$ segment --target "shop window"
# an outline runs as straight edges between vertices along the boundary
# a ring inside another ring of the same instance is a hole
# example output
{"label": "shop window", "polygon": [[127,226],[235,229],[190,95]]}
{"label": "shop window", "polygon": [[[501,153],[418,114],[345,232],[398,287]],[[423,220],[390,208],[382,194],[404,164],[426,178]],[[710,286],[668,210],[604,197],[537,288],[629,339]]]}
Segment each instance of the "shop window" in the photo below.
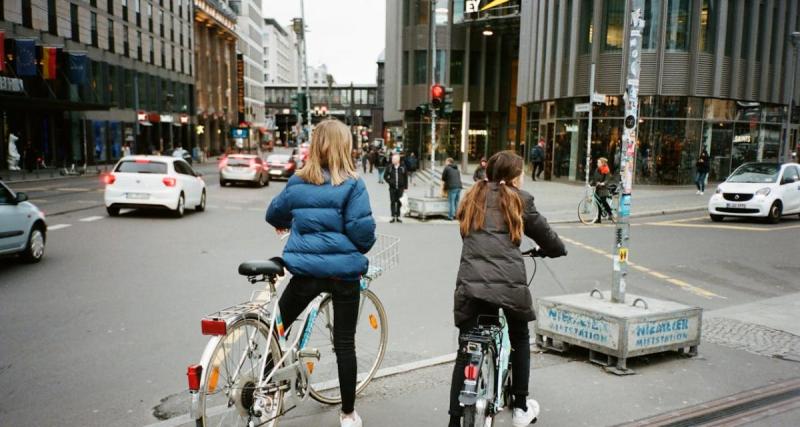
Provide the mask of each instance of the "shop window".
{"label": "shop window", "polygon": [[761,117],[761,105],[757,102],[751,102],[737,101],[735,104],[735,121],[744,121],[752,123],[756,123],[760,121]]}
{"label": "shop window", "polygon": [[642,37],[642,42],[643,50],[655,50],[657,47],[660,31],[662,0],[646,0],[644,18],[646,23]]}
{"label": "shop window", "polygon": [[427,84],[427,52],[423,50],[416,50],[414,60],[414,84]]}
{"label": "shop window", "polygon": [[463,84],[464,70],[464,51],[457,50],[453,50],[451,53],[450,76],[450,85],[459,85]]}
{"label": "shop window", "polygon": [[453,24],[459,24],[464,22],[465,0],[453,0]]}
{"label": "shop window", "polygon": [[666,26],[666,49],[671,50],[684,51],[688,50],[689,42],[691,0],[668,0]]}
{"label": "shop window", "polygon": [[622,49],[624,37],[624,22],[625,0],[607,0],[604,4],[604,29],[603,34],[604,36],[603,51],[619,51]]}
{"label": "shop window", "polygon": [[734,101],[715,99],[705,99],[703,118],[710,120],[727,121],[732,121],[734,117],[735,107]]}
{"label": "shop window", "polygon": [[431,7],[430,0],[416,0],[416,25],[428,25],[430,17],[430,9]]}
{"label": "shop window", "polygon": [[588,101],[588,98],[582,98],[578,99],[574,98],[565,98],[556,101],[556,116],[559,118],[570,118],[574,116],[574,106],[576,102],[583,102]]}
{"label": "shop window", "polygon": [[591,53],[593,38],[593,4],[592,0],[581,0],[580,19],[580,53],[585,54]]}
{"label": "shop window", "polygon": [[437,26],[447,25],[448,21],[448,0],[436,0],[435,7],[435,22]]}
{"label": "shop window", "polygon": [[731,155],[731,171],[744,163],[756,161],[758,157],[759,137],[759,128],[758,123],[735,123],[734,130]]}

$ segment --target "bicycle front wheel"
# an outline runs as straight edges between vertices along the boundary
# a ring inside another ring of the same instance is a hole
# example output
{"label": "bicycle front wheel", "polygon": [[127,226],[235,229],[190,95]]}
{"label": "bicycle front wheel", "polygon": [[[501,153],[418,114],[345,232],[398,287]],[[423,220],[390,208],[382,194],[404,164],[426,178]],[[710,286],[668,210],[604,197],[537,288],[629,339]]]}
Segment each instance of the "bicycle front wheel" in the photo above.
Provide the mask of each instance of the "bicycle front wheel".
{"label": "bicycle front wheel", "polygon": [[[357,373],[356,394],[362,392],[378,370],[385,353],[388,336],[387,315],[381,302],[373,292],[367,290],[362,292],[356,328],[355,344],[357,363]],[[334,317],[332,300],[329,295],[322,302],[306,348],[320,350],[321,359],[313,363],[313,370],[309,386],[311,397],[322,403],[337,404],[341,402],[341,396],[338,375],[338,367],[333,342],[333,325]]]}
{"label": "bicycle front wheel", "polygon": [[[257,389],[259,379],[270,372],[281,356],[280,346],[274,335],[270,345],[267,349],[269,330],[268,325],[256,318],[245,318],[228,327],[227,334],[219,338],[211,355],[203,366],[203,379],[201,383],[200,396],[202,412],[196,423],[197,427],[218,426],[241,426],[258,425],[268,427],[273,427],[278,424],[276,417],[282,412],[283,390],[276,387],[269,391]],[[267,404],[259,414],[255,407],[256,400],[260,397]],[[268,361],[262,372],[263,360]]]}
{"label": "bicycle front wheel", "polygon": [[578,217],[581,223],[586,224],[592,224],[596,222],[599,211],[599,206],[592,198],[588,198],[584,197],[580,202],[578,206]]}
{"label": "bicycle front wheel", "polygon": [[495,399],[494,388],[495,390],[495,358],[493,349],[489,346],[484,353],[483,361],[478,374],[476,391],[477,395],[477,400],[475,404],[464,407],[463,422],[463,427],[482,427],[491,426],[493,422],[491,407],[494,403]]}

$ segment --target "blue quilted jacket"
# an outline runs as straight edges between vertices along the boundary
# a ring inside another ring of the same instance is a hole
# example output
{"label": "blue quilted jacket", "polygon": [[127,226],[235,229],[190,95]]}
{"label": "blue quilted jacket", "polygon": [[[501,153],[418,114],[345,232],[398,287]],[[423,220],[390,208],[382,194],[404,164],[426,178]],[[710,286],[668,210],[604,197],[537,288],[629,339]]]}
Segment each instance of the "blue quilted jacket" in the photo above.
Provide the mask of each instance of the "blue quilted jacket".
{"label": "blue quilted jacket", "polygon": [[310,184],[294,175],[280,194],[271,201],[266,214],[267,222],[277,228],[291,229],[291,233],[284,249],[283,258],[288,270],[294,275],[345,280],[357,280],[368,269],[368,261],[365,255],[375,243],[375,225],[365,184],[362,179],[349,179],[337,186],[332,185],[328,177],[323,185]]}

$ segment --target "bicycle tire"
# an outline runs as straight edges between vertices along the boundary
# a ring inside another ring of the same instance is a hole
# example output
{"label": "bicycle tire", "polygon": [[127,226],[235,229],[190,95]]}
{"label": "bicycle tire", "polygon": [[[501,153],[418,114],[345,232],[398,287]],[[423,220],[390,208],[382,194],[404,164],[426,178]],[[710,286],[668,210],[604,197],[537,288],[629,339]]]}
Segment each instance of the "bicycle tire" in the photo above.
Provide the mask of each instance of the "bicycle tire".
{"label": "bicycle tire", "polygon": [[[242,360],[243,354],[233,354],[227,357],[225,353],[233,352],[237,349],[245,350],[247,345],[237,345],[240,337],[250,335],[248,327],[253,328],[255,338],[259,338],[265,348],[270,326],[256,316],[245,316],[231,325],[224,336],[215,337],[210,340],[206,347],[214,347],[207,358],[201,362],[203,368],[201,386],[199,393],[202,412],[196,422],[196,427],[219,426],[247,426],[251,418],[243,416],[242,412],[251,408],[254,400],[252,394],[254,384],[258,381],[253,372],[257,375],[260,368],[260,352],[254,350],[249,357],[245,357],[243,367],[249,366],[250,370],[236,379],[224,378],[231,376],[231,369],[237,364],[236,360]],[[277,416],[281,414],[283,403],[283,391],[279,389],[271,396],[275,403],[272,411],[255,420],[256,424],[268,427],[275,427],[278,421]],[[279,360],[282,355],[275,331],[268,353],[274,362]],[[224,364],[225,372],[219,367]],[[229,382],[227,387],[221,385]],[[268,363],[267,371],[271,370]],[[229,360],[234,365],[228,365]],[[233,405],[228,404],[233,399]],[[226,422],[230,414],[230,421]],[[261,421],[271,419],[269,422]],[[213,394],[213,399],[208,398]]]}
{"label": "bicycle tire", "polygon": [[585,197],[578,203],[578,218],[581,223],[586,224],[592,224],[596,222],[597,218],[600,208],[598,204],[595,200],[586,198]]}
{"label": "bicycle tire", "polygon": [[476,405],[469,405],[464,407],[463,420],[462,427],[490,427],[493,423],[493,419],[490,407],[494,402],[494,385],[496,373],[495,358],[495,351],[490,345],[484,350],[483,363],[478,373],[478,383],[476,391],[479,397],[484,396],[486,403],[483,413],[478,413]]}
{"label": "bicycle tire", "polygon": [[[361,291],[362,298],[360,302],[355,341],[358,372],[356,388],[356,395],[362,392],[375,375],[384,357],[388,340],[388,325],[386,312],[384,307],[376,295],[370,290]],[[315,364],[310,381],[309,390],[311,397],[319,402],[331,405],[341,403],[336,357],[333,347],[333,314],[331,297],[327,296],[322,302],[308,343],[306,347],[315,348],[321,352],[321,358]],[[371,350],[373,343],[375,348]]]}

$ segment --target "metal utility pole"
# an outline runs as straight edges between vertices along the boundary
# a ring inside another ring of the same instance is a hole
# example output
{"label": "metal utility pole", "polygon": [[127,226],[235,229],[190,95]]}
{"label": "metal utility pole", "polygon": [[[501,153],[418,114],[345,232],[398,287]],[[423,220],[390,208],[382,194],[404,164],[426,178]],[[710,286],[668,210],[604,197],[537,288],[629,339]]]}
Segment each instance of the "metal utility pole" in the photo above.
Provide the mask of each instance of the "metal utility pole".
{"label": "metal utility pole", "polygon": [[792,130],[791,126],[794,100],[795,87],[795,83],[797,79],[797,73],[800,61],[800,36],[800,32],[794,32],[790,34],[790,39],[794,49],[794,66],[793,75],[790,84],[788,108],[788,113],[784,122],[783,137],[784,139],[781,148],[781,152],[780,161],[791,161],[790,133]]}
{"label": "metal utility pole", "polygon": [[[593,122],[593,101],[590,99],[590,106],[588,114],[588,123],[587,140],[585,166],[585,174],[586,198],[591,197],[590,192],[591,192],[590,183],[591,159],[592,126]],[[589,88],[590,98],[591,98],[594,93],[595,71],[595,65],[594,61],[591,65]]]}
{"label": "metal utility pole", "polygon": [[[431,88],[436,82],[436,14],[436,1],[430,1],[431,8],[430,12],[431,32],[430,40],[431,52]],[[430,113],[431,111],[431,172],[432,176],[435,176],[435,161],[436,139],[436,111],[431,102]],[[430,87],[428,91],[430,97]]]}
{"label": "metal utility pole", "polygon": [[634,174],[634,164],[638,127],[638,93],[640,74],[640,56],[642,41],[642,34],[645,24],[643,13],[644,7],[644,0],[632,0],[632,11],[630,27],[630,36],[627,63],[625,102],[625,116],[621,152],[621,164],[620,169],[622,192],[619,202],[618,215],[615,230],[615,238],[612,281],[612,301],[618,303],[625,303],[626,284],[625,280],[627,275],[630,232],[630,224],[629,220],[633,178]]}
{"label": "metal utility pole", "polygon": [[[297,56],[297,91],[298,97],[302,90],[302,71],[303,67],[301,38],[303,37],[302,30],[304,24],[300,18],[293,18],[293,29],[297,38],[296,42]],[[303,119],[301,109],[298,108],[296,116],[297,116],[297,134],[295,138],[296,145],[299,145],[299,133],[303,126]]]}
{"label": "metal utility pole", "polygon": [[310,113],[311,107],[311,102],[308,77],[307,54],[306,45],[305,28],[304,5],[304,0],[300,0],[301,16],[301,32],[303,68],[306,93],[305,91],[306,103],[306,118],[307,122],[306,129],[306,135],[310,141],[311,119]]}

